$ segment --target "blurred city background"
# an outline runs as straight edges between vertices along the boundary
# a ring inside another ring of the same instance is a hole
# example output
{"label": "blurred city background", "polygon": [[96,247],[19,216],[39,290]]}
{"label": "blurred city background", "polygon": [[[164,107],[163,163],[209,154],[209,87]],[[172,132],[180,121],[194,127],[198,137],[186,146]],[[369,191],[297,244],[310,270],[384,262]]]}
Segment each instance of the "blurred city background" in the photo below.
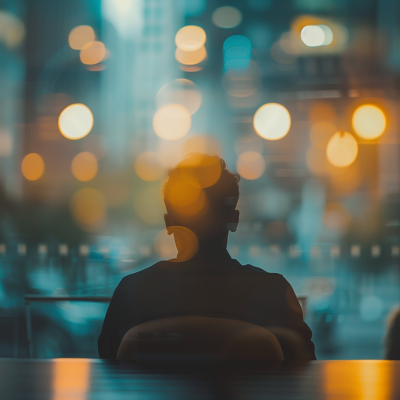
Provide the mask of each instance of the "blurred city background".
{"label": "blurred city background", "polygon": [[[239,209],[242,215],[238,231],[230,237],[229,250],[234,259],[285,275],[299,296],[307,296],[306,320],[313,330],[318,359],[382,359],[386,317],[400,300],[400,182],[399,131],[400,47],[399,0],[0,0],[0,357],[28,357],[30,336],[32,357],[97,357],[97,339],[107,306],[107,299],[123,276],[144,269],[160,259],[172,258],[177,250],[163,226],[162,188],[166,172],[191,151],[222,155],[231,169],[241,174]],[[25,301],[23,296],[104,296],[104,302],[58,301]]]}

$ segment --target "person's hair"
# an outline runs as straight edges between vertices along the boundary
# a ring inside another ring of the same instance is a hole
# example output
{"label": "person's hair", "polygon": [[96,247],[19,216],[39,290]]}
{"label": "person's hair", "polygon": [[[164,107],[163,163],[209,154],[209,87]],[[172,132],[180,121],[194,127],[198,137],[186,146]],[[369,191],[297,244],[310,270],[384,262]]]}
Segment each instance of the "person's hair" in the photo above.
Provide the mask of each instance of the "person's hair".
{"label": "person's hair", "polygon": [[[190,153],[174,168],[169,170],[163,192],[164,200],[167,211],[171,216],[175,224],[189,228],[197,233],[205,233],[210,234],[212,230],[219,230],[226,225],[227,219],[237,206],[239,195],[239,184],[240,176],[228,169],[225,161],[220,156],[197,153]],[[203,203],[198,205],[198,209],[195,201],[190,206],[190,197],[193,191],[197,197],[197,203],[202,199]]]}
{"label": "person's hair", "polygon": [[396,307],[391,313],[389,317],[388,324],[387,332],[385,340],[385,359],[390,360],[400,360],[400,307]]}

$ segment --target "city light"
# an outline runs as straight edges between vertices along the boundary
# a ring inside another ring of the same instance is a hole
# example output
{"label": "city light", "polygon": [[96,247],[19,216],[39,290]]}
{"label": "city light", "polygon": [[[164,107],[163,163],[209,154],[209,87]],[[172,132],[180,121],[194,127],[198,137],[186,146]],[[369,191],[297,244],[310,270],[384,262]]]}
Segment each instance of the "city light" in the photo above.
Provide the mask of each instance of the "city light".
{"label": "city light", "polygon": [[186,51],[179,48],[176,49],[175,53],[175,57],[178,62],[184,65],[195,65],[201,63],[206,58],[207,54],[206,50],[204,46],[203,46],[198,49],[194,51]]}
{"label": "city light", "polygon": [[35,153],[30,153],[23,158],[21,165],[21,170],[23,175],[27,180],[34,181],[38,180],[42,176],[44,172],[45,166],[44,162],[42,158],[39,154]]}
{"label": "city light", "polygon": [[212,17],[212,22],[218,27],[227,29],[237,27],[242,21],[242,13],[237,8],[230,6],[224,6],[218,8],[213,12]]}
{"label": "city light", "polygon": [[264,158],[260,153],[253,151],[248,151],[241,154],[237,159],[236,168],[241,177],[248,180],[255,180],[261,177],[265,171],[266,167],[266,162]]}
{"label": "city light", "polygon": [[175,37],[175,43],[178,48],[184,51],[191,52],[198,50],[203,47],[206,41],[206,34],[204,30],[198,26],[190,25],[182,28],[178,31]]}
{"label": "city light", "polygon": [[107,52],[105,45],[100,41],[95,41],[87,43],[81,50],[80,53],[80,59],[83,64],[88,65],[94,65],[99,63],[105,59]]}
{"label": "city light", "polygon": [[385,115],[381,109],[374,105],[367,104],[358,107],[354,112],[352,119],[352,124],[353,128],[357,135],[364,139],[370,140],[375,139],[382,135],[384,133],[386,126],[386,119]]}
{"label": "city light", "polygon": [[98,165],[96,157],[92,153],[88,152],[82,152],[75,156],[72,162],[71,167],[72,172],[75,178],[81,181],[89,181],[95,177],[98,171]]}
{"label": "city light", "polygon": [[95,189],[91,188],[85,188],[76,192],[73,196],[70,203],[71,212],[76,221],[89,229],[94,228],[103,221],[106,215],[106,201],[102,193]]}
{"label": "city light", "polygon": [[267,140],[278,140],[286,136],[290,129],[291,125],[291,119],[289,111],[282,105],[275,103],[267,103],[260,107],[255,114],[253,121],[254,128],[258,135]]}
{"label": "city light", "polygon": [[135,161],[134,168],[136,173],[142,180],[147,181],[153,181],[157,180],[163,176],[165,169],[160,165],[159,156],[156,152],[144,152],[137,157]]}
{"label": "city light", "polygon": [[167,140],[175,140],[185,136],[189,132],[191,125],[191,116],[189,111],[184,106],[177,104],[171,104],[164,106],[157,110],[153,118],[153,127],[156,134],[161,138]]}
{"label": "city light", "polygon": [[76,27],[70,32],[68,40],[69,45],[72,49],[77,50],[82,50],[84,46],[91,42],[94,42],[96,37],[93,28],[89,26],[85,25],[81,25]]}
{"label": "city light", "polygon": [[58,121],[59,130],[64,137],[71,140],[76,140],[81,139],[89,134],[92,129],[94,121],[92,112],[86,105],[82,104],[71,104],[64,109],[60,114]]}
{"label": "city light", "polygon": [[309,47],[314,47],[323,46],[325,41],[325,33],[321,26],[317,25],[308,25],[303,28],[301,32],[301,38],[304,44]]}
{"label": "city light", "polygon": [[358,145],[356,140],[350,133],[346,132],[336,132],[331,138],[328,143],[326,153],[328,161],[334,166],[341,168],[346,167],[352,164],[355,160],[358,154]]}

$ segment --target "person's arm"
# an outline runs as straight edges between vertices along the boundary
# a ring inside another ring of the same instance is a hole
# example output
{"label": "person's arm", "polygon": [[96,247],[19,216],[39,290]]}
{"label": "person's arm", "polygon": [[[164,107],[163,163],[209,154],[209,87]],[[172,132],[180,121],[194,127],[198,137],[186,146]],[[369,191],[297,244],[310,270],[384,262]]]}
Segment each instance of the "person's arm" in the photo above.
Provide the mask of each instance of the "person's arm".
{"label": "person's arm", "polygon": [[110,303],[105,317],[100,335],[98,339],[98,351],[100,359],[116,359],[116,357],[120,343],[120,339],[118,335],[118,328],[121,315],[123,311],[124,301],[123,278],[115,290]]}
{"label": "person's arm", "polygon": [[309,327],[304,321],[302,309],[295,293],[291,285],[283,276],[283,291],[282,308],[280,308],[280,318],[281,322],[280,326],[272,328],[271,330],[277,337],[281,344],[285,359],[288,360],[316,360],[315,347],[311,339],[312,335],[311,329]]}

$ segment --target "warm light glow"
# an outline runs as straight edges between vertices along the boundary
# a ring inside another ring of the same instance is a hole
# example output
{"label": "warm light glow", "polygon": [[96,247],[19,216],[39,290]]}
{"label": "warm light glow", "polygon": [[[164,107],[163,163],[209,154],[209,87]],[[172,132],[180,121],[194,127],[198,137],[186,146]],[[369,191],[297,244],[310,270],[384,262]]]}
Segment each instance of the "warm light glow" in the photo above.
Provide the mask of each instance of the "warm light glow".
{"label": "warm light glow", "polygon": [[25,35],[25,27],[23,22],[11,12],[0,11],[0,42],[4,43],[9,49],[13,49],[20,45],[24,39]]}
{"label": "warm light glow", "polygon": [[13,139],[10,133],[6,130],[1,130],[0,128],[0,157],[7,157],[11,155],[13,147]]}
{"label": "warm light glow", "polygon": [[332,136],[337,130],[334,124],[325,121],[321,121],[312,125],[310,132],[310,138],[313,145],[319,149],[325,150],[329,140]]}
{"label": "warm light glow", "polygon": [[331,138],[328,143],[326,152],[328,160],[333,166],[342,168],[351,165],[355,160],[357,156],[358,152],[358,145],[356,140],[350,133],[346,132],[336,132]]}
{"label": "warm light glow", "polygon": [[80,147],[82,151],[89,151],[95,156],[97,160],[101,160],[105,157],[108,150],[108,144],[107,140],[104,136],[100,134],[93,133],[85,137],[80,143]]}
{"label": "warm light glow", "polygon": [[324,217],[324,224],[327,229],[338,232],[344,232],[349,225],[351,217],[349,212],[347,208],[342,204],[338,202],[333,202],[326,205]]}
{"label": "warm light glow", "polygon": [[386,118],[382,110],[376,106],[367,104],[361,106],[356,109],[354,113],[352,118],[352,122],[353,128],[357,135],[364,139],[375,139],[382,135],[385,130],[386,126]]}
{"label": "warm light glow", "polygon": [[71,209],[72,214],[78,223],[85,225],[95,225],[101,223],[104,219],[106,215],[106,202],[104,197],[102,193],[95,189],[91,188],[85,188],[76,192],[72,198],[70,203]]}
{"label": "warm light glow", "polygon": [[301,38],[304,44],[309,47],[314,47],[323,46],[325,41],[325,33],[321,26],[317,25],[308,25],[303,28],[301,32]]}
{"label": "warm light glow", "polygon": [[182,50],[192,52],[197,50],[201,48],[205,44],[206,40],[206,35],[204,30],[200,27],[192,25],[190,25],[182,28],[178,31],[175,37],[175,42],[177,47]]}
{"label": "warm light glow", "polygon": [[134,166],[136,174],[143,180],[148,181],[154,181],[162,177],[165,171],[160,164],[159,155],[155,152],[144,152],[136,158]]}
{"label": "warm light glow", "polygon": [[163,216],[165,212],[165,208],[163,203],[161,191],[159,187],[148,187],[141,190],[136,196],[133,203],[135,211],[138,217],[143,221],[149,224],[163,224]]}
{"label": "warm light glow", "polygon": [[238,158],[236,165],[237,170],[240,175],[244,178],[248,180],[253,180],[257,179],[262,176],[266,168],[266,162],[263,156],[259,153],[252,151],[248,151],[241,154]]}
{"label": "warm light glow", "polygon": [[185,65],[194,65],[198,64],[204,60],[206,58],[207,54],[206,50],[204,46],[202,46],[202,47],[194,51],[186,51],[179,48],[176,49],[175,53],[175,57],[178,62]]}
{"label": "warm light glow", "polygon": [[313,174],[318,176],[326,174],[328,171],[328,163],[326,157],[326,145],[324,150],[314,147],[312,147],[308,150],[306,158],[306,163],[308,168]]}
{"label": "warm light glow", "polygon": [[21,168],[22,173],[25,178],[31,181],[37,180],[43,175],[45,167],[44,162],[42,158],[39,154],[35,153],[31,153],[26,155],[22,161]]}
{"label": "warm light glow", "polygon": [[201,94],[196,85],[191,81],[187,79],[177,79],[173,81],[166,84],[161,88],[157,94],[156,98],[156,102],[157,108],[170,104],[179,104],[187,108],[191,115],[193,115],[200,108],[202,100]]}
{"label": "warm light glow", "polygon": [[222,170],[221,164],[216,157],[198,153],[193,153],[188,156],[178,164],[178,167],[182,177],[186,182],[195,187],[204,188],[214,185],[220,178]]}
{"label": "warm light glow", "polygon": [[189,111],[181,105],[177,104],[171,104],[161,107],[155,114],[153,120],[153,127],[156,134],[161,138],[167,140],[175,140],[185,136],[189,132],[191,125],[191,116]]}
{"label": "warm light glow", "polygon": [[65,400],[69,399],[84,400],[87,398],[88,391],[90,387],[90,371],[91,367],[89,361],[84,359],[56,359],[52,361],[53,370],[52,389],[53,391],[52,400]]}
{"label": "warm light glow", "polygon": [[275,103],[268,103],[260,107],[255,114],[253,122],[254,128],[260,137],[269,140],[277,140],[286,136],[290,129],[291,125],[291,118],[287,109],[282,105]]}
{"label": "warm light glow", "polygon": [[71,48],[75,50],[80,50],[87,44],[95,41],[95,33],[92,27],[86,25],[82,25],[76,27],[70,32],[68,41]]}
{"label": "warm light glow", "polygon": [[59,129],[62,135],[68,139],[72,140],[76,140],[81,139],[89,134],[92,129],[94,120],[91,110],[87,106],[83,104],[73,104],[68,106],[61,112],[59,117],[58,122]]}
{"label": "warm light glow", "polygon": [[83,64],[88,65],[92,65],[97,64],[104,60],[107,54],[107,51],[105,46],[102,42],[98,41],[95,41],[88,43],[84,46],[80,52],[80,59]]}
{"label": "warm light glow", "polygon": [[94,178],[98,171],[98,165],[96,157],[92,153],[88,152],[82,152],[75,156],[72,162],[71,169],[73,174],[75,178],[81,181],[88,181]]}
{"label": "warm light glow", "polygon": [[212,20],[215,25],[221,28],[233,28],[239,25],[242,21],[242,14],[237,8],[229,6],[218,7],[213,13],[212,16]]}
{"label": "warm light glow", "polygon": [[200,134],[189,137],[186,141],[184,145],[183,153],[186,155],[192,152],[197,152],[205,154],[213,154],[222,155],[222,148],[221,144],[218,139],[210,135]]}
{"label": "warm light glow", "polygon": [[158,233],[154,243],[155,251],[161,258],[166,260],[175,259],[177,255],[177,250],[175,242],[173,235],[168,235],[167,231],[168,230],[164,229]]}

